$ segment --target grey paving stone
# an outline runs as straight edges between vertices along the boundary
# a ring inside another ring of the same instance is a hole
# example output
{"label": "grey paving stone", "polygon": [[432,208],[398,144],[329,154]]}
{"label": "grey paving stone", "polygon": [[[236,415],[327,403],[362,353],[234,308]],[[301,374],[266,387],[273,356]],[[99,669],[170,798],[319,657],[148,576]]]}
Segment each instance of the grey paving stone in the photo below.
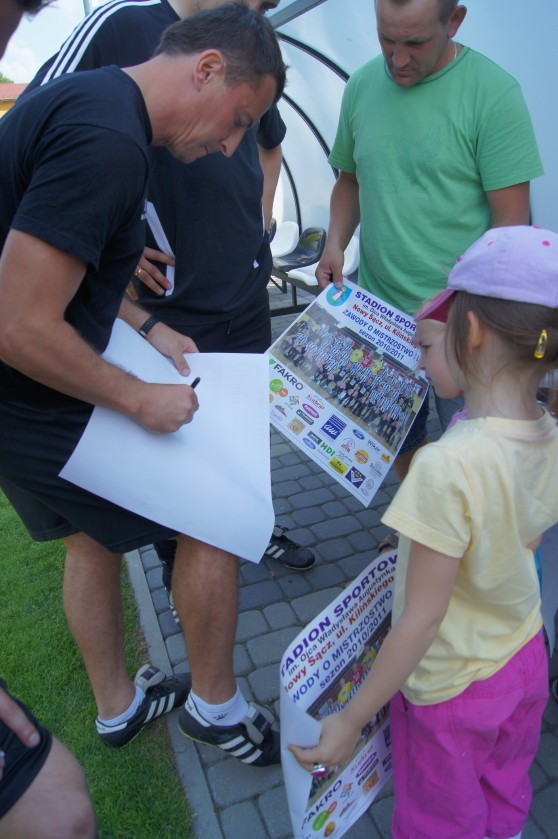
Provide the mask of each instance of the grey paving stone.
{"label": "grey paving stone", "polygon": [[320,542],[319,547],[320,553],[325,561],[335,561],[343,559],[353,553],[353,549],[347,537],[346,538],[330,539]]}
{"label": "grey paving stone", "polygon": [[265,793],[258,798],[258,806],[263,818],[266,829],[266,836],[270,839],[289,839],[292,835],[292,827],[289,816],[286,795],[284,787],[279,787]]}
{"label": "grey paving stone", "polygon": [[310,506],[305,508],[294,510],[292,516],[297,525],[304,527],[308,527],[324,520],[324,513],[321,507]]}
{"label": "grey paving stone", "polygon": [[544,722],[546,726],[549,726],[555,729],[558,728],[558,703],[552,698],[550,698],[544,715]]}
{"label": "grey paving stone", "polygon": [[292,626],[297,623],[297,618],[295,613],[290,604],[282,602],[270,605],[263,609],[263,613],[267,622],[272,629],[276,630]]}
{"label": "grey paving stone", "polygon": [[170,662],[174,666],[182,662],[186,659],[186,651],[184,641],[182,634],[178,634],[170,637],[166,640],[165,644]]}
{"label": "grey paving stone", "polygon": [[355,518],[362,528],[372,528],[376,527],[380,524],[381,518],[380,512],[378,511],[377,507],[360,511],[355,514]]}
{"label": "grey paving stone", "polygon": [[[272,472],[272,494],[277,497],[290,498],[292,495],[300,492],[300,487],[297,481],[281,479]],[[290,508],[290,501],[289,506]]]}
{"label": "grey paving stone", "polygon": [[276,702],[279,697],[280,686],[279,669],[279,664],[275,663],[268,666],[261,666],[253,670],[248,676],[248,683],[256,701],[261,703],[270,704]]}
{"label": "grey paving stone", "polygon": [[351,496],[348,490],[342,485],[336,482],[332,482],[330,486],[332,493],[339,498],[344,499],[349,499]]}
{"label": "grey paving stone", "polygon": [[319,539],[326,539],[344,536],[356,531],[358,527],[353,517],[347,515],[338,518],[329,520],[320,524],[315,525],[313,529]]}
{"label": "grey paving stone", "polygon": [[311,474],[307,464],[296,463],[295,465],[284,467],[274,470],[273,475],[274,481],[296,481],[305,475]]}
{"label": "grey paving stone", "polygon": [[250,767],[231,757],[210,767],[207,773],[208,781],[215,803],[219,807],[228,807],[253,798],[282,783],[282,774],[280,766],[266,767],[262,768]]}
{"label": "grey paving stone", "polygon": [[322,487],[311,492],[300,492],[291,494],[290,501],[293,509],[302,509],[306,507],[321,505],[331,501],[333,497],[331,490],[326,487]]}
{"label": "grey paving stone", "polygon": [[323,505],[324,519],[337,518],[342,516],[346,516],[349,511],[344,501],[336,500]]}
{"label": "grey paving stone", "polygon": [[159,614],[169,609],[169,600],[168,595],[165,588],[161,588],[152,592],[152,598],[155,611]]}
{"label": "grey paving stone", "polygon": [[319,569],[316,569],[316,574],[319,575],[319,586],[328,588],[337,585],[341,588],[345,585],[345,578],[342,572],[334,562],[327,563],[321,562],[319,565]]}
{"label": "grey paving stone", "polygon": [[278,578],[278,582],[283,592],[283,599],[290,601],[295,598],[308,593],[312,588],[310,580],[315,569],[304,574],[291,575]]}
{"label": "grey paving stone", "polygon": [[172,669],[175,673],[179,673],[190,672],[190,668],[189,663],[187,657]]}
{"label": "grey paving stone", "polygon": [[349,839],[380,839],[389,834],[384,834],[377,826],[373,820],[369,812],[364,812],[354,825],[349,829],[345,835]]}
{"label": "grey paving stone", "polygon": [[282,516],[281,523],[289,529],[288,537],[300,546],[310,547],[316,543],[316,537],[312,527],[305,528],[297,527],[295,521]]}
{"label": "grey paving stone", "polygon": [[152,569],[146,573],[146,578],[148,586],[150,590],[154,590],[158,589],[162,587],[162,570],[160,564],[157,567]]}
{"label": "grey paving stone", "polygon": [[354,513],[360,512],[367,508],[367,506],[363,504],[361,500],[355,496],[349,495],[344,501],[345,505],[346,505],[349,512]]}
{"label": "grey paving stone", "polygon": [[378,836],[382,839],[388,839],[391,835],[390,827],[393,810],[393,796],[376,799],[372,804],[368,812],[373,822],[376,826],[378,830]]}
{"label": "grey paving stone", "polygon": [[287,513],[291,511],[291,507],[287,498],[273,498],[273,504],[276,516],[281,515]]}
{"label": "grey paving stone", "polygon": [[343,560],[339,563],[348,580],[352,581],[355,578],[364,570],[376,554],[371,552],[368,554],[361,553],[349,557]]}
{"label": "grey paving stone", "polygon": [[226,839],[238,839],[241,837],[256,837],[265,835],[265,830],[264,825],[256,807],[252,801],[246,801],[239,804],[229,807],[222,811],[221,816],[221,823],[223,834]]}
{"label": "grey paving stone", "polygon": [[267,581],[241,587],[239,594],[239,607],[241,611],[244,611],[261,608],[271,603],[280,601],[284,599],[284,594],[280,586],[273,580],[267,580]]}
{"label": "grey paving stone", "polygon": [[300,463],[300,458],[297,453],[293,452],[294,451],[290,451],[284,454],[279,457],[279,460],[282,466],[286,467],[287,466],[292,466],[296,464]]}
{"label": "grey paving stone", "polygon": [[368,530],[358,530],[357,532],[350,534],[348,538],[351,545],[356,552],[365,552],[374,549],[376,540],[371,536]]}
{"label": "grey paving stone", "polygon": [[171,612],[168,608],[168,600],[167,603],[167,610],[158,615],[158,619],[162,634],[165,639],[177,634],[183,635],[181,629],[175,620]]}
{"label": "grey paving stone", "polygon": [[270,448],[271,458],[278,458],[286,454],[291,453],[291,448],[289,444],[285,442],[272,442]]}
{"label": "grey paving stone", "polygon": [[240,644],[236,644],[233,649],[233,668],[235,674],[242,675],[250,673],[253,669],[254,663],[251,659],[244,645]]}
{"label": "grey paving stone", "polygon": [[532,818],[530,816],[521,833],[522,839],[550,839],[550,836],[546,832],[544,833],[540,830]]}
{"label": "grey paving stone", "polygon": [[264,559],[258,563],[248,562],[242,562],[240,566],[240,575],[243,582],[247,584],[252,584],[264,581],[270,579],[269,570]]}
{"label": "grey paving stone", "polygon": [[311,620],[317,615],[342,591],[342,587],[336,587],[311,593],[292,602],[292,606],[296,614],[303,624],[307,624]]}
{"label": "grey paving stone", "polygon": [[[550,779],[554,780],[558,780],[558,736],[553,732],[546,732],[541,735],[541,740],[537,755],[537,761],[539,765]],[[558,798],[556,804],[558,809]]]}
{"label": "grey paving stone", "polygon": [[545,836],[556,838],[556,830],[558,806],[558,788],[555,783],[537,794],[533,800],[531,810],[531,814],[536,824],[543,832]]}
{"label": "grey paving stone", "polygon": [[237,761],[229,756],[222,750],[214,746],[200,743],[195,743],[195,746],[202,762],[207,767],[231,761],[235,764]]}
{"label": "grey paving stone", "polygon": [[529,773],[534,791],[538,791],[548,786],[549,780],[547,776],[541,768],[538,763],[538,761],[535,761],[532,766]]}
{"label": "grey paving stone", "polygon": [[237,642],[242,642],[262,634],[269,631],[269,625],[261,611],[252,610],[254,611],[243,612],[239,615],[236,636]]}
{"label": "grey paving stone", "polygon": [[289,644],[298,633],[298,628],[294,627],[290,627],[266,634],[266,636],[251,640],[247,642],[247,649],[256,666],[264,666],[274,662],[279,662],[285,650]]}
{"label": "grey paving stone", "polygon": [[148,571],[152,569],[160,566],[160,561],[153,547],[151,547],[146,549],[140,553],[142,564],[145,571]]}
{"label": "grey paving stone", "polygon": [[298,482],[301,488],[305,491],[310,491],[319,489],[323,487],[323,481],[319,475],[310,475],[304,476]]}

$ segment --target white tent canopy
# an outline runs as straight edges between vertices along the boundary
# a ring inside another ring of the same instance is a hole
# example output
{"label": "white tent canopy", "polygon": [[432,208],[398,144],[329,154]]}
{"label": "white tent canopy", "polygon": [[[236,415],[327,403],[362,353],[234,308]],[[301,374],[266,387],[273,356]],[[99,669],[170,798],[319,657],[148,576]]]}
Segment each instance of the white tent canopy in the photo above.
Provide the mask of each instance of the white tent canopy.
{"label": "white tent canopy", "polygon": [[[326,159],[334,139],[345,81],[351,72],[380,52],[375,25],[374,0],[282,0],[280,7],[268,16],[277,29],[286,61],[289,65],[288,85],[279,109],[289,129],[283,145],[284,168],[274,210],[277,220],[297,220],[302,228],[316,225],[328,228],[329,198],[336,177]],[[532,183],[532,211],[534,223],[558,230],[558,156],[555,150],[558,125],[558,1],[539,0],[533,5],[522,0],[469,0],[468,13],[456,39],[484,53],[513,75],[520,83],[532,116],[546,175]]]}

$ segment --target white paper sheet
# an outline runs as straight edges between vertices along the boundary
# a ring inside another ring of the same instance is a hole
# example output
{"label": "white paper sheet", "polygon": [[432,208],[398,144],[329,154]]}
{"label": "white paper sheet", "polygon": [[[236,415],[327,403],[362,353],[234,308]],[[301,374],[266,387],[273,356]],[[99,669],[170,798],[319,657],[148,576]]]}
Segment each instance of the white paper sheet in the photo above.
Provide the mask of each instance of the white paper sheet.
{"label": "white paper sheet", "polygon": [[182,378],[171,363],[121,320],[117,320],[104,358],[146,381],[164,383],[190,383],[196,375],[201,379],[196,391],[200,406],[192,422],[171,434],[153,434],[123,415],[107,409],[96,407],[80,442],[61,473],[61,477],[156,522],[233,553],[247,560],[258,562],[267,546],[275,522],[271,496],[268,401],[268,363],[265,355],[195,353],[188,356],[192,376]]}
{"label": "white paper sheet", "polygon": [[[148,201],[146,204],[147,221],[157,244],[159,250],[168,256],[175,257],[171,248],[153,203]],[[170,296],[174,290],[175,280],[175,265],[167,265],[165,273],[168,281],[171,284],[169,289],[165,289],[164,296]]]}

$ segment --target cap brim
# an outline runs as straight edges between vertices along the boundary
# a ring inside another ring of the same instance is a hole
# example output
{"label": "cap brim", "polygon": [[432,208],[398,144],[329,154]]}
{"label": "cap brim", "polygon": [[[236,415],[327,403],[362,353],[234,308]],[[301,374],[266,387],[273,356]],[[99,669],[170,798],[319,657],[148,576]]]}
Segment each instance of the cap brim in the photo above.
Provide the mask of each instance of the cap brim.
{"label": "cap brim", "polygon": [[454,289],[446,289],[429,302],[415,315],[415,321],[419,321],[429,319],[436,320],[443,323],[447,322],[449,311],[455,291]]}

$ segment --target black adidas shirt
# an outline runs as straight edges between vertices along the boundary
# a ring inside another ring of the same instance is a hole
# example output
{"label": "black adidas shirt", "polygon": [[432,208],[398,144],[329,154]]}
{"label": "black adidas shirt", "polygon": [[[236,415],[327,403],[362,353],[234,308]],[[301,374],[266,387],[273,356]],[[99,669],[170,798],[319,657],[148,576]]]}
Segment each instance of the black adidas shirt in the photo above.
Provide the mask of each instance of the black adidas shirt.
{"label": "black adidas shirt", "polygon": [[[271,256],[267,237],[264,233],[261,202],[264,181],[258,155],[258,144],[267,149],[279,146],[285,136],[285,127],[275,105],[264,115],[259,125],[247,133],[231,159],[216,153],[188,165],[181,164],[162,148],[150,148],[149,199],[154,205],[176,259],[175,289],[171,297],[161,298],[138,282],[140,303],[170,325],[216,323],[227,320],[247,308],[256,294],[266,287],[271,271]],[[180,19],[166,0],[114,0],[95,10],[79,24],[57,54],[42,67],[30,87],[65,73],[113,64],[123,67],[139,64],[151,57],[165,28]],[[149,231],[147,245],[158,247]]]}
{"label": "black adidas shirt", "polygon": [[[23,98],[0,123],[0,249],[11,228],[30,234],[86,263],[86,273],[65,314],[66,319],[99,353],[105,350],[126,287],[144,246],[145,232],[144,210],[148,168],[147,150],[151,137],[151,129],[143,98],[137,85],[116,66],[61,78]],[[18,400],[33,403],[65,404],[78,401],[46,387],[0,363],[0,401]]]}

